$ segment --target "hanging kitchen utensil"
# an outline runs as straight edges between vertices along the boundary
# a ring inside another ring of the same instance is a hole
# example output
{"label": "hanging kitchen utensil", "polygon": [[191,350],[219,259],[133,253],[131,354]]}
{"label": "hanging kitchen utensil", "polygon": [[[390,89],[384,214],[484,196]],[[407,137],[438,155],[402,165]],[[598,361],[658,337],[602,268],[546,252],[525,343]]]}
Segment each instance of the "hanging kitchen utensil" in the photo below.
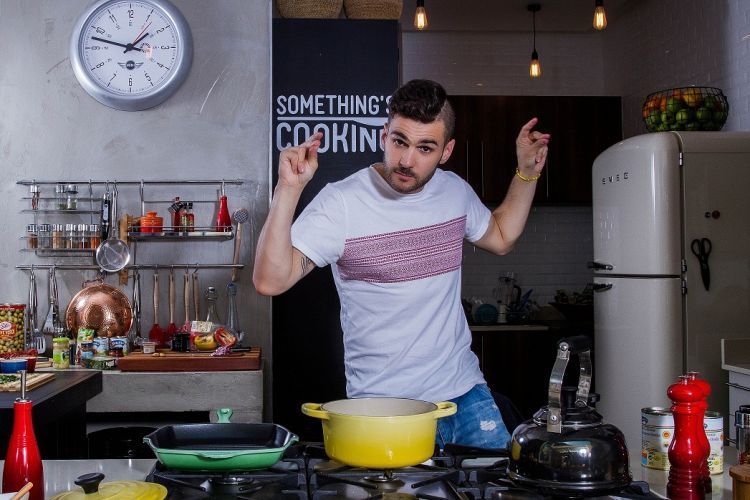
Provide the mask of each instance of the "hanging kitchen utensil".
{"label": "hanging kitchen utensil", "polygon": [[191,329],[191,323],[189,318],[190,306],[190,280],[189,271],[186,266],[185,273],[183,279],[183,296],[184,318],[184,322],[181,328],[180,327],[180,332],[185,333],[190,333]]}
{"label": "hanging kitchen utensil", "polygon": [[141,303],[140,274],[138,268],[134,268],[133,273],[133,287],[132,312],[134,328],[130,331],[129,339],[132,344],[136,346],[142,346],[141,315]]}
{"label": "hanging kitchen utensil", "polygon": [[117,204],[118,194],[116,182],[113,187],[112,198],[112,220],[110,233],[110,237],[106,240],[102,242],[96,252],[96,261],[102,270],[113,273],[121,270],[130,262],[130,251],[128,245],[119,238],[119,232],[117,214]]}
{"label": "hanging kitchen utensil", "polygon": [[122,481],[102,482],[105,477],[104,473],[91,473],[77,477],[74,483],[82,489],[64,492],[54,496],[51,500],[104,500],[108,499],[115,500],[162,500],[168,496],[168,489],[161,484],[141,481]]}
{"label": "hanging kitchen utensil", "polygon": [[51,346],[53,338],[61,334],[64,330],[60,322],[60,316],[58,302],[58,298],[56,278],[56,270],[53,265],[48,272],[48,295],[49,309],[42,328],[43,336],[50,336],[48,340],[44,337],[44,350],[39,353],[46,351],[47,346]]}
{"label": "hanging kitchen utensil", "polygon": [[165,344],[169,345],[174,337],[178,330],[176,325],[174,322],[175,296],[174,273],[174,269],[171,267],[169,277],[169,318],[170,322],[166,330]]}
{"label": "hanging kitchen utensil", "polygon": [[[589,394],[591,379],[590,338],[583,336],[577,336],[561,340],[558,344],[557,357],[550,376],[548,406],[542,407],[533,417],[516,428],[511,439],[508,476],[515,482],[546,494],[570,497],[605,495],[619,491],[631,482],[626,445],[623,433],[613,425],[603,423],[602,418],[590,404],[593,399]],[[580,370],[577,388],[563,388],[564,376],[571,354],[578,354]]]}
{"label": "hanging kitchen utensil", "polygon": [[[240,208],[232,214],[232,218],[237,225],[234,249],[233,264],[236,265],[239,263],[240,251],[241,251],[242,229],[243,224],[249,219],[249,214],[248,210],[244,208]],[[232,267],[231,278],[232,282],[236,281],[238,268]]]}
{"label": "hanging kitchen utensil", "polygon": [[222,471],[263,469],[271,466],[280,460],[285,450],[292,444],[298,441],[298,437],[280,425],[267,423],[230,423],[231,410],[222,409],[217,412],[219,416],[219,423],[170,425],[163,427],[144,437],[144,442],[152,448],[160,462],[170,469],[183,470],[203,470]]}
{"label": "hanging kitchen utensil", "polygon": [[[120,235],[123,235],[123,240],[129,248],[130,241],[128,237],[128,228],[130,225],[130,221],[129,216],[126,212],[120,219],[121,220],[117,221]],[[129,275],[128,270],[123,267],[119,272],[119,285],[124,286],[128,284]],[[133,255],[133,262],[135,262],[135,259]]]}
{"label": "hanging kitchen utensil", "polygon": [[65,315],[66,324],[69,331],[77,332],[82,327],[96,330],[97,335],[102,337],[127,336],[132,325],[133,313],[132,305],[125,294],[119,289],[104,282],[100,279],[84,282],[84,288],[75,295],[68,305]]}
{"label": "hanging kitchen utensil", "polygon": [[710,269],[708,260],[712,249],[712,244],[710,239],[706,238],[699,239],[693,239],[691,243],[691,250],[698,260],[699,261],[701,278],[706,291],[708,291],[710,286]]}
{"label": "hanging kitchen utensil", "polygon": [[154,322],[149,333],[149,341],[155,342],[157,347],[161,346],[164,341],[164,333],[159,324],[159,282],[158,269],[154,270],[153,302]]}
{"label": "hanging kitchen utensil", "polygon": [[197,266],[193,273],[192,278],[193,305],[194,307],[194,320],[200,320],[200,292],[198,276],[198,269]]}
{"label": "hanging kitchen utensil", "polygon": [[434,403],[423,401],[395,398],[357,398],[334,401],[323,404],[305,403],[301,409],[304,414],[322,420],[325,453],[332,459],[350,466],[380,469],[392,469],[420,464],[433,455],[437,425],[437,419],[455,414],[458,406],[452,402]]}
{"label": "hanging kitchen utensil", "polygon": [[38,303],[37,290],[34,265],[32,263],[30,271],[29,299],[29,306],[27,309],[27,326],[25,347],[31,349],[36,349],[39,354],[43,354],[46,347],[44,336],[37,327],[37,319]]}
{"label": "hanging kitchen utensil", "polygon": [[105,191],[102,197],[102,201],[100,219],[100,229],[101,241],[105,241],[108,239],[110,230],[112,213],[111,212],[111,195],[109,189],[109,184],[108,180],[105,184]]}

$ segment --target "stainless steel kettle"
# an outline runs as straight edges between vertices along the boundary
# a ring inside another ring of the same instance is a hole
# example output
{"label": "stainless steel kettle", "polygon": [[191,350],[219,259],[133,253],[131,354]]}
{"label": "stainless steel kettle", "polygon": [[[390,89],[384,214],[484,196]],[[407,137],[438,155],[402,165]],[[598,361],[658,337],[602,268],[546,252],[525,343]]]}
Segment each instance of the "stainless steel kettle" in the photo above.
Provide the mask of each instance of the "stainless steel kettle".
{"label": "stainless steel kettle", "polygon": [[[533,488],[546,494],[563,495],[574,497],[604,495],[618,491],[627,486],[632,480],[629,470],[627,450],[623,433],[613,425],[605,423],[590,403],[591,370],[590,339],[584,336],[576,336],[559,341],[556,360],[551,373],[548,395],[548,405],[541,408],[533,417],[516,428],[511,439],[508,475],[514,482]],[[577,387],[567,391],[563,386],[564,375],[572,354],[578,355],[580,369]]]}

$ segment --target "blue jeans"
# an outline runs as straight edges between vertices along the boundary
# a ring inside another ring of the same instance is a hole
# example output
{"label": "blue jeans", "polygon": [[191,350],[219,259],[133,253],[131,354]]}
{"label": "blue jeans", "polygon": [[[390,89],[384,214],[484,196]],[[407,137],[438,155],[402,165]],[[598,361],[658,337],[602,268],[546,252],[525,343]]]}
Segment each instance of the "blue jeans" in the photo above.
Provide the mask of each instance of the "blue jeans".
{"label": "blue jeans", "polygon": [[456,398],[449,400],[457,404],[458,409],[457,413],[451,416],[438,419],[437,424],[436,443],[443,450],[445,443],[449,443],[488,448],[506,448],[510,440],[510,435],[503,421],[499,410],[486,384],[477,384],[468,392]]}

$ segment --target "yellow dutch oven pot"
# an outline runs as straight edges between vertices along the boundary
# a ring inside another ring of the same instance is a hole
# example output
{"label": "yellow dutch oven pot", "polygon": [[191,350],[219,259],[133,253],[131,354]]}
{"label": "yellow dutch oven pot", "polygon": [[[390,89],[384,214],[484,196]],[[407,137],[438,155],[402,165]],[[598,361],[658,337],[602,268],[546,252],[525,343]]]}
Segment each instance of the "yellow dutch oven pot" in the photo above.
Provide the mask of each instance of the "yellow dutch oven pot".
{"label": "yellow dutch oven pot", "polygon": [[321,420],[326,454],[332,459],[351,466],[381,469],[391,469],[415,465],[423,462],[433,456],[437,423],[437,419],[455,414],[457,410],[456,404],[451,402],[434,403],[416,400],[396,398],[358,398],[333,401],[324,404],[306,403],[302,405],[302,413]]}
{"label": "yellow dutch oven pot", "polygon": [[52,497],[53,500],[164,500],[169,492],[163,485],[138,481],[117,481],[101,483],[105,475],[101,473],[92,473],[80,476],[74,481],[76,485],[81,486],[83,491],[79,490],[65,492]]}

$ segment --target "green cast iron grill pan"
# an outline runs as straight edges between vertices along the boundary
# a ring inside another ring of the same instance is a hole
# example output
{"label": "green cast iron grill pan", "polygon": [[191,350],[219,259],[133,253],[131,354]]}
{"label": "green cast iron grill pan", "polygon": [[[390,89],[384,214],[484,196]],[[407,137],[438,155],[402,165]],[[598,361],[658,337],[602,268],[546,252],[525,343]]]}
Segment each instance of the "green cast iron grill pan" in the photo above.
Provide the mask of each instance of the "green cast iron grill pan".
{"label": "green cast iron grill pan", "polygon": [[298,441],[298,437],[280,425],[265,423],[212,423],[210,424],[189,424],[171,425],[160,428],[143,438],[145,443],[151,447],[159,460],[169,468],[183,470],[209,470],[214,471],[249,470],[267,468],[279,461],[287,448],[293,443]]}

